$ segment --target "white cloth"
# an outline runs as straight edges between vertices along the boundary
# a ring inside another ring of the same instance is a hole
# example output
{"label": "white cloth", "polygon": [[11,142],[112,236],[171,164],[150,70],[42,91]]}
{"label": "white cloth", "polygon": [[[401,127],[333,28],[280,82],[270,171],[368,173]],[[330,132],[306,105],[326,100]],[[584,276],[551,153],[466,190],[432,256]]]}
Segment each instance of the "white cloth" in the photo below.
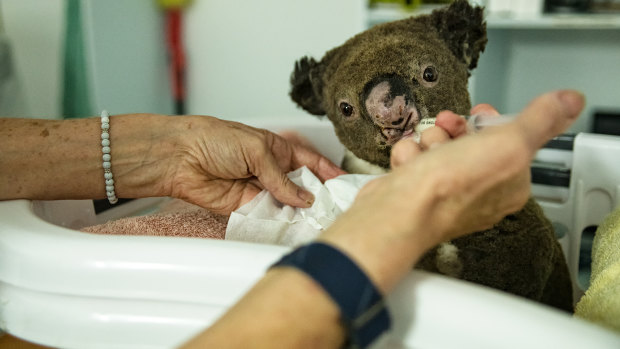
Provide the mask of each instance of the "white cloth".
{"label": "white cloth", "polygon": [[315,238],[322,231],[330,226],[340,214],[349,208],[361,187],[371,180],[379,176],[375,175],[346,174],[327,181],[323,184],[306,166],[289,173],[288,177],[296,184],[313,193],[316,200],[311,208],[298,208],[281,204],[268,192],[264,190],[251,201],[231,214],[228,222],[225,239],[291,246],[298,246]]}

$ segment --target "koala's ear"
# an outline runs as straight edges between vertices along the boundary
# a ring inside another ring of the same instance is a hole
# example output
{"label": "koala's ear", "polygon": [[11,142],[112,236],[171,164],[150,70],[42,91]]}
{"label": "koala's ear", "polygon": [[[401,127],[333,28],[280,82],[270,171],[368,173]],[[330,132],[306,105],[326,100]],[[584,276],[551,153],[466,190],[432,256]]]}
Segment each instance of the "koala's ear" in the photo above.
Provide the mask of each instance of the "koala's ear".
{"label": "koala's ear", "polygon": [[323,106],[322,95],[322,65],[310,57],[304,57],[296,62],[294,71],[291,76],[291,89],[290,96],[297,104],[310,113],[316,115],[325,115],[325,110]]}
{"label": "koala's ear", "polygon": [[487,42],[486,27],[486,23],[483,19],[483,8],[478,6],[472,7],[467,0],[455,0],[449,7],[434,11],[431,15],[431,22],[438,32],[440,36],[448,45],[453,54],[467,66],[471,70],[476,67],[480,54],[484,49]]}

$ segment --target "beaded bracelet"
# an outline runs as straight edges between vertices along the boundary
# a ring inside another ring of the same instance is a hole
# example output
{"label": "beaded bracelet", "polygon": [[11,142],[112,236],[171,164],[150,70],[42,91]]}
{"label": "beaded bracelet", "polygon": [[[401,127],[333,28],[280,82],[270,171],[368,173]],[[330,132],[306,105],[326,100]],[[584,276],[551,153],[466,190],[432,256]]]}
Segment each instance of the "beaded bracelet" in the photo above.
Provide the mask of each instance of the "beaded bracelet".
{"label": "beaded bracelet", "polygon": [[103,162],[104,176],[105,182],[105,186],[107,197],[110,204],[115,204],[118,200],[116,196],[115,191],[113,175],[111,169],[111,158],[110,137],[109,135],[110,123],[108,111],[104,110],[101,113],[101,127],[102,131],[101,136],[101,141],[103,156],[102,155]]}

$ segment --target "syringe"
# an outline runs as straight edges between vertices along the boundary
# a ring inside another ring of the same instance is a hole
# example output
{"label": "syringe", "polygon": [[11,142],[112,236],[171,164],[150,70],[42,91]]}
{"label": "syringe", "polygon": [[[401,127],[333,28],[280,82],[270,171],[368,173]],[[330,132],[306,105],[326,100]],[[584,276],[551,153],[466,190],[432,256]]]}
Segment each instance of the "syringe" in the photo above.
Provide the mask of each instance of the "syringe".
{"label": "syringe", "polygon": [[486,127],[500,125],[508,123],[512,121],[516,118],[517,114],[493,115],[488,115],[477,114],[469,116],[463,116],[467,121],[467,128],[468,132],[477,132]]}
{"label": "syringe", "polygon": [[[468,133],[474,133],[479,131],[484,128],[489,126],[493,126],[505,124],[512,121],[516,118],[517,114],[492,115],[474,114],[476,115],[463,116],[467,123],[467,129]],[[416,126],[415,131],[418,135],[423,131],[428,128],[434,126],[436,118],[425,118]]]}

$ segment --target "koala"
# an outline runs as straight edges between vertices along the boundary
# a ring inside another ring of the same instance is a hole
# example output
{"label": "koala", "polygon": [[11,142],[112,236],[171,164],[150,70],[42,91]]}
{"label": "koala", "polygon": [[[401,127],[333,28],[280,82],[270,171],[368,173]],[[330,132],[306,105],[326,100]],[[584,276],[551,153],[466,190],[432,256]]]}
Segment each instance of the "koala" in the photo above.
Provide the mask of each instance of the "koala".
{"label": "koala", "polygon": [[[435,117],[441,110],[449,110],[462,115],[468,114],[471,106],[467,85],[469,77],[487,43],[486,28],[481,7],[473,7],[465,0],[457,0],[448,6],[434,11],[429,14],[378,25],[353,37],[340,46],[328,51],[320,61],[305,56],[296,62],[291,78],[291,99],[312,115],[327,116],[333,125],[337,136],[346,149],[342,167],[350,173],[381,173],[389,170],[391,148],[402,137],[413,133],[416,126],[424,119]],[[542,210],[534,200],[530,199],[522,210],[505,218],[492,228],[447,242],[428,252],[415,267],[492,287],[550,305],[568,311],[573,311],[572,285],[565,259],[550,222],[544,216]]]}

